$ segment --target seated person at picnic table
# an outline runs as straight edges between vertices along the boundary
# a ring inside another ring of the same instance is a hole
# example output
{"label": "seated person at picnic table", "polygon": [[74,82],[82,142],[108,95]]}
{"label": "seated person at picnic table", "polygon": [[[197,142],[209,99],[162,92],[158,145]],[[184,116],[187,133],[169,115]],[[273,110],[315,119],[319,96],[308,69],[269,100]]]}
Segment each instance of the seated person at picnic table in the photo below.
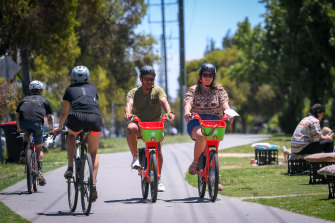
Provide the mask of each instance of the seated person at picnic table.
{"label": "seated person at picnic table", "polygon": [[[291,148],[287,149],[286,146],[284,146],[282,147],[283,157],[283,163],[287,163],[288,162],[287,158],[289,154],[290,155],[292,152],[291,153]],[[321,130],[321,136],[326,136],[330,134],[332,134],[332,130],[331,129],[327,127],[323,127]]]}
{"label": "seated person at picnic table", "polygon": [[333,139],[334,135],[331,133],[324,135],[321,132],[320,122],[323,117],[325,112],[325,108],[320,104],[316,104],[311,107],[309,112],[306,117],[302,119],[296,128],[293,134],[291,141],[291,147],[292,153],[301,155],[308,154],[312,154],[324,152],[328,153],[333,151],[334,144]]}

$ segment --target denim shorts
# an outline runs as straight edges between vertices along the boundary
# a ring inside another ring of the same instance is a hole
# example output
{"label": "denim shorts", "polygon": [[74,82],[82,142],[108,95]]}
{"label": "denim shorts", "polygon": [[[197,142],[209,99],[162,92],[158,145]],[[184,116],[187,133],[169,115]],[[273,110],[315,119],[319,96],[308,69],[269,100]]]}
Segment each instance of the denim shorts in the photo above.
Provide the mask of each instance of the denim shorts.
{"label": "denim shorts", "polygon": [[43,141],[42,124],[29,120],[21,120],[20,122],[19,120],[20,128],[25,132],[30,131],[33,133],[34,143],[36,145],[42,144]]}
{"label": "denim shorts", "polygon": [[[187,131],[190,137],[191,137],[193,129],[195,128],[193,127],[200,126],[200,123],[198,119],[195,119],[191,120],[191,121],[187,123]],[[217,116],[213,115],[209,115],[203,114],[204,115],[200,115],[201,119],[206,120],[221,120],[221,118]]]}

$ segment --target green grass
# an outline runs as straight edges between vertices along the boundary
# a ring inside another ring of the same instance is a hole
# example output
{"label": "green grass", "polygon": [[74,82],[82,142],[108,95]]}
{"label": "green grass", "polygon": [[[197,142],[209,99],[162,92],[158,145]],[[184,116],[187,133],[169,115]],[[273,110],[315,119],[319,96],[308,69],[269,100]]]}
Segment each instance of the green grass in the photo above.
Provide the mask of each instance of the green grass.
{"label": "green grass", "polygon": [[26,223],[31,221],[26,220],[28,219],[23,218],[19,215],[14,212],[1,202],[0,203],[0,223],[15,223],[19,222],[20,223]]}
{"label": "green grass", "polygon": [[[328,220],[333,221],[335,220],[335,214],[334,210],[335,200],[329,200],[326,195],[310,195],[308,196],[287,197],[283,198],[261,199],[252,200],[254,199],[248,199],[245,201],[253,202],[274,207],[275,207],[293,212],[314,217]],[[305,206],[308,205],[308,208]]]}
{"label": "green grass", "polygon": [[[220,167],[220,183],[225,187],[219,193],[225,196],[251,198],[253,199],[243,199],[246,201],[258,203],[265,205],[276,207],[297,213],[318,218],[335,221],[335,215],[334,210],[335,204],[335,200],[328,200],[328,184],[321,184],[309,185],[309,175],[291,176],[287,176],[287,165],[275,165],[253,166],[250,163],[251,157],[219,157]],[[289,149],[291,136],[275,136],[265,141],[281,147],[285,145]],[[220,151],[220,153],[249,153],[254,154],[254,149],[249,144]],[[187,173],[186,180],[195,187],[197,187],[197,176],[192,176]],[[281,162],[282,153],[279,148],[279,158]]]}

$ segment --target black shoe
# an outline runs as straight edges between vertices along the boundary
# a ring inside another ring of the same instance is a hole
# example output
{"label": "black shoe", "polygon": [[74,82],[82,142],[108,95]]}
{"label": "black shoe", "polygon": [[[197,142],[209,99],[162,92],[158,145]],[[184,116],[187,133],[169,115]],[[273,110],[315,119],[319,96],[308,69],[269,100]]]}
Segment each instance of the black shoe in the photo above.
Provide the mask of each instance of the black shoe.
{"label": "black shoe", "polygon": [[68,167],[68,168],[64,174],[64,176],[67,180],[68,179],[72,178],[73,174],[73,167]]}
{"label": "black shoe", "polygon": [[96,185],[93,185],[92,192],[92,202],[95,202],[97,200],[98,196],[96,188]]}

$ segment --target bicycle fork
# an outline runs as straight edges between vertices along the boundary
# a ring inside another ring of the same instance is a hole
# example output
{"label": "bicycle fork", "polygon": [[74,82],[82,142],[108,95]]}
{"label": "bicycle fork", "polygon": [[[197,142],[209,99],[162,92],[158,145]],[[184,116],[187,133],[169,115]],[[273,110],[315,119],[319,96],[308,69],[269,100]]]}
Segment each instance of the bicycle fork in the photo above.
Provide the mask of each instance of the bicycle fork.
{"label": "bicycle fork", "polygon": [[[204,169],[201,173],[201,176],[204,177],[205,181],[208,181],[208,179],[211,175],[210,172],[212,168],[212,166],[210,166],[210,157],[211,159],[210,155],[211,151],[213,151],[217,152],[217,146],[213,145],[206,145],[206,150],[209,152],[203,155],[206,157],[206,165]],[[205,170],[207,171],[204,171]]]}
{"label": "bicycle fork", "polygon": [[151,170],[149,169],[151,169],[150,164],[151,166],[150,159],[150,154],[154,152],[156,157],[157,163],[157,171],[158,179],[160,176],[159,172],[158,157],[158,153],[156,152],[157,150],[157,145],[154,146],[156,147],[149,147],[149,149],[145,149],[145,157],[143,157],[147,160],[146,165],[146,169],[143,169],[139,170],[139,174],[144,176],[145,177],[147,182],[151,182],[153,178],[152,174],[153,174]]}

